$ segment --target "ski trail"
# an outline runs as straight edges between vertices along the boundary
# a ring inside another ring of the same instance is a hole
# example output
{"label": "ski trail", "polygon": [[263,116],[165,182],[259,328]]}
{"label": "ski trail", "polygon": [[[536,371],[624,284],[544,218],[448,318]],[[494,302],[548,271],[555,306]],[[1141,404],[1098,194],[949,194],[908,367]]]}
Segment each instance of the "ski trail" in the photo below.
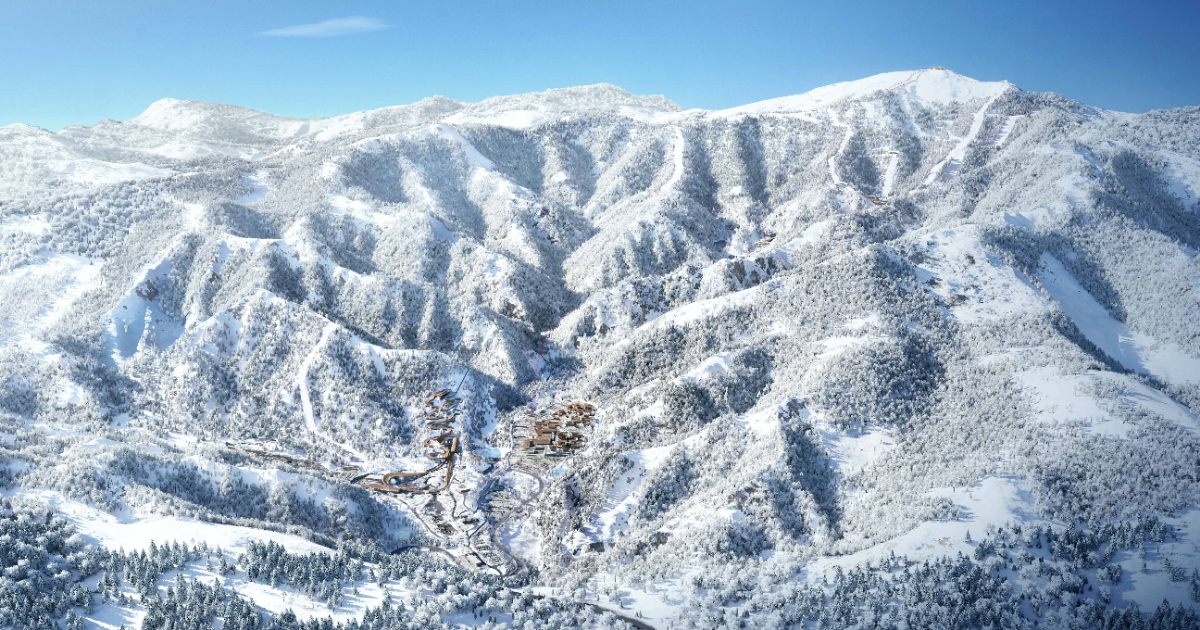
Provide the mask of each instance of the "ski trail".
{"label": "ski trail", "polygon": [[949,153],[945,158],[940,161],[931,169],[924,182],[926,186],[931,185],[945,169],[946,180],[954,178],[965,156],[966,150],[976,139],[986,117],[986,112],[994,102],[1008,91],[1004,90],[987,100],[981,108],[973,116],[972,125],[968,133]]}
{"label": "ski trail", "polygon": [[48,253],[38,256],[40,260],[0,276],[0,293],[7,289],[7,283],[24,281],[47,285],[57,285],[52,293],[47,292],[44,305],[33,317],[20,321],[0,319],[0,348],[8,346],[19,347],[40,359],[55,362],[61,359],[61,354],[55,351],[54,346],[38,338],[38,333],[62,319],[71,305],[85,293],[99,285],[101,278],[100,273],[102,265],[85,257],[69,254]]}
{"label": "ski trail", "polygon": [[303,362],[297,376],[296,383],[300,390],[303,415],[305,420],[306,428],[314,435],[348,452],[363,462],[367,462],[371,459],[355,449],[335,440],[319,428],[316,423],[310,395],[309,371],[322,349],[327,346],[334,332],[338,329],[338,325],[331,322],[324,327],[320,338]]}
{"label": "ski trail", "polygon": [[834,110],[831,109],[827,111],[831,124],[835,127],[845,129],[846,132],[835,154],[829,157],[827,162],[830,175],[835,184],[838,185],[845,183],[838,178],[835,165],[838,158],[844,153],[852,134],[852,130],[849,124],[841,122]]}
{"label": "ski trail", "polygon": [[311,402],[309,386],[309,371],[312,365],[336,328],[335,324],[329,322],[323,330],[320,338],[303,362],[297,376],[297,385],[300,389],[302,409],[307,429],[314,434],[320,433],[314,419],[314,414]]}
{"label": "ski trail", "polygon": [[884,182],[881,193],[881,197],[885,199],[890,198],[899,164],[901,155],[897,152],[891,152],[889,162],[885,172]]}
{"label": "ski trail", "polygon": [[491,171],[495,170],[495,166],[492,161],[480,153],[472,143],[468,140],[455,128],[449,125],[441,124],[435,126],[436,133],[455,142],[461,147],[468,162],[472,166],[487,171]]}
{"label": "ski trail", "polygon": [[1001,147],[1010,135],[1017,120],[1024,117],[1024,115],[1015,115],[1007,117],[1005,122],[999,131],[993,144],[997,147]]}
{"label": "ski trail", "polygon": [[677,187],[682,180],[684,173],[684,157],[686,142],[681,128],[677,126],[673,127],[676,137],[673,154],[674,170],[670,179],[663,187],[662,190],[665,194]]}
{"label": "ski trail", "polygon": [[648,190],[644,193],[647,199],[654,202],[660,202],[666,199],[673,191],[677,189],[684,176],[686,141],[682,129],[674,125],[675,140],[672,152],[673,171],[670,178],[659,188],[652,190]]}

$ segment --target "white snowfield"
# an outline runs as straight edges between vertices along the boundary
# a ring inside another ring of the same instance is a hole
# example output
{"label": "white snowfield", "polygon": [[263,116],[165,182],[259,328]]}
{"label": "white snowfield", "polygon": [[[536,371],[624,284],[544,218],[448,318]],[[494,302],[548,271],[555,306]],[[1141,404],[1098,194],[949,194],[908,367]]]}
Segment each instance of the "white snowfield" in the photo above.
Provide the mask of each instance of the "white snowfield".
{"label": "white snowfield", "polygon": [[[444,98],[320,119],[295,119],[230,105],[163,98],[136,118],[53,132],[17,124],[0,129],[0,462],[5,496],[46,501],[91,545],[140,550],[155,542],[197,540],[235,555],[255,540],[277,541],[293,554],[329,551],[301,537],[161,515],[213,512],[311,531],[316,541],[361,536],[469,567],[478,553],[489,576],[537,568],[541,581],[517,593],[426,565],[399,578],[340,584],[343,601],[331,611],[318,593],[233,572],[221,580],[273,615],[291,608],[300,619],[354,620],[387,599],[420,622],[541,628],[600,606],[656,628],[818,624],[800,605],[819,588],[837,592],[860,615],[827,621],[833,627],[901,623],[843,575],[862,566],[900,585],[911,576],[884,568],[896,554],[914,563],[952,561],[1006,579],[1011,591],[973,592],[965,581],[945,615],[1009,614],[1048,627],[1094,627],[1096,611],[1188,604],[1200,587],[1200,481],[1194,473],[1200,438],[1200,118],[1194,108],[1127,115],[936,68],[888,73],[720,111],[692,109],[604,84],[462,102]],[[424,399],[444,387],[463,399],[452,429],[460,444],[450,488],[435,495],[384,496],[345,485],[360,474],[429,467]],[[520,445],[524,417],[562,402],[588,400],[599,409],[580,452],[543,460]],[[1096,533],[1094,545],[992,544],[1008,531],[1042,531]],[[106,630],[140,625],[146,607],[107,602],[86,618]],[[181,572],[209,584],[218,576],[199,561]],[[925,608],[892,601],[920,627]],[[122,487],[151,504],[124,504]]]}
{"label": "white snowfield", "polygon": [[966,102],[995,97],[1012,86],[1006,82],[983,82],[974,80],[944,69],[890,72],[854,81],[833,84],[810,91],[800,95],[777,98],[719,111],[721,115],[732,116],[827,109],[843,101],[864,97],[882,91],[898,91],[921,102],[929,104],[945,104],[953,102]]}
{"label": "white snowfield", "polygon": [[1135,332],[1116,320],[1086,291],[1078,283],[1056,258],[1047,253],[1041,258],[1043,268],[1040,279],[1053,300],[1069,315],[1086,337],[1123,366],[1136,373],[1153,375],[1170,383],[1200,383],[1200,358],[1191,356],[1176,344],[1163,342],[1145,334]]}
{"label": "white snowfield", "polygon": [[[882,92],[896,92],[929,106],[994,98],[1013,86],[1005,82],[980,82],[943,69],[885,73],[860,80],[822,87],[801,95],[779,98],[720,111],[684,110],[662,97],[637,97],[610,84],[548,91],[532,103],[518,101],[516,97],[497,97],[474,105],[437,97],[410,105],[356,113],[330,118],[306,119],[288,118],[230,105],[167,98],[157,101],[125,124],[107,120],[99,126],[109,133],[127,125],[133,141],[120,148],[169,160],[188,160],[211,155],[226,155],[259,161],[277,153],[282,145],[300,142],[330,142],[385,130],[420,127],[441,120],[444,133],[453,133],[453,125],[481,125],[522,130],[562,117],[564,113],[616,107],[622,115],[649,122],[664,123],[711,115],[719,118],[826,110],[840,103]],[[109,185],[123,181],[170,176],[174,171],[138,162],[113,162],[86,156],[72,139],[88,135],[88,128],[72,126],[57,134],[23,124],[0,127],[0,142],[6,145],[5,155],[15,148],[34,157],[39,179],[63,179],[82,186]],[[958,161],[978,130],[978,124],[947,160]],[[48,147],[55,159],[45,159]]]}
{"label": "white snowfield", "polygon": [[72,523],[86,540],[113,550],[139,551],[146,549],[152,541],[160,545],[174,541],[197,543],[203,542],[235,555],[243,551],[250,541],[274,541],[294,553],[331,552],[330,549],[296,536],[247,527],[209,523],[173,517],[163,517],[150,514],[127,513],[118,515],[108,513],[82,503],[65,498],[60,493],[48,491],[19,492],[22,497],[35,497],[47,502]]}

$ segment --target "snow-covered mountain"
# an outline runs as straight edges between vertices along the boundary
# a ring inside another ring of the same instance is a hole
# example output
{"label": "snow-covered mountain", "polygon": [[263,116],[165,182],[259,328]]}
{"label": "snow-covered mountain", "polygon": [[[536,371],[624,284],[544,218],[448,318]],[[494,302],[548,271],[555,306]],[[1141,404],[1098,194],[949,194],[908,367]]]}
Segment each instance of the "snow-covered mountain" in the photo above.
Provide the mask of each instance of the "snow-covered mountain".
{"label": "snow-covered mountain", "polygon": [[[940,69],[889,73],[721,111],[687,110],[668,100],[601,84],[463,103],[443,98],[326,119],[296,120],[223,104],[163,99],[132,120],[49,131],[23,125],[0,127],[0,439],[6,524],[41,519],[31,500],[49,502],[68,522],[53,536],[82,535],[58,552],[77,576],[45,618],[86,617],[100,627],[160,627],[176,605],[122,603],[118,597],[220,573],[268,613],[367,621],[553,627],[571,617],[599,627],[786,627],[804,620],[830,627],[889,625],[1123,627],[1137,616],[1126,607],[1190,606],[1200,589],[1200,435],[1200,107],[1129,115]],[[454,428],[461,461],[443,492],[427,495],[374,494],[338,470],[409,471],[429,460],[424,399],[445,387],[462,399]],[[584,449],[550,464],[529,454],[520,437],[536,414],[574,400],[596,405]],[[203,541],[133,581],[122,560],[78,560],[100,548],[143,548],[147,538]],[[315,584],[300,555],[340,546],[335,566],[361,568]],[[1144,622],[1195,627],[1196,619],[1176,608]],[[84,608],[78,584],[103,593],[105,605]],[[243,553],[227,570],[209,547]],[[207,619],[251,614],[229,602]],[[130,580],[94,583],[99,570]],[[371,608],[395,596],[406,606]]]}

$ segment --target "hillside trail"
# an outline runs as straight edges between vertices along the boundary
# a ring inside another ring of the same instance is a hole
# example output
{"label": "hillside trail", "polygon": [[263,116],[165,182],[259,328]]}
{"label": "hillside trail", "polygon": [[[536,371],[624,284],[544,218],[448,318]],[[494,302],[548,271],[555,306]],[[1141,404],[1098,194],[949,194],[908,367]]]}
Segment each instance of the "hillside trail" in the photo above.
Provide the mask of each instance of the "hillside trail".
{"label": "hillside trail", "polygon": [[[832,125],[836,128],[844,129],[845,133],[836,151],[827,161],[830,176],[835,185],[841,187],[849,187],[861,195],[864,194],[848,183],[841,180],[836,171],[836,162],[844,153],[853,134],[853,128],[848,124],[841,121],[836,112],[832,107],[826,111]],[[880,195],[885,199],[890,197],[899,163],[900,155],[891,148],[891,157],[885,173],[885,179]],[[892,91],[913,83],[923,74],[931,69],[922,69],[914,72],[904,79],[879,91]]]}
{"label": "hillside trail", "polygon": [[[949,181],[956,177],[969,147],[976,142],[987,116],[988,111],[998,99],[1005,95],[1011,87],[992,96],[973,114],[972,124],[967,134],[940,160],[930,169],[920,187],[931,186],[940,176]],[[869,197],[849,183],[842,180],[837,174],[836,163],[842,157],[854,132],[852,126],[842,121],[834,109],[830,108],[826,112],[832,126],[846,131],[837,149],[827,160],[828,171],[835,186],[848,188],[861,195]],[[883,200],[889,199],[892,195],[901,157],[900,153],[894,149],[889,149],[890,157],[885,172],[880,194]],[[903,80],[880,91],[892,91],[913,83],[923,74],[934,69],[925,69],[914,72]],[[1010,116],[994,144],[1000,146],[1011,130],[1013,124],[1018,117]]]}
{"label": "hillside trail", "polygon": [[301,397],[302,411],[306,427],[311,434],[349,453],[364,464],[371,460],[367,455],[350,446],[338,441],[321,429],[317,423],[311,399],[309,375],[312,366],[316,361],[321,350],[329,344],[333,335],[340,326],[330,321],[324,328],[320,338],[305,358],[296,377],[296,385],[300,392]]}
{"label": "hillside trail", "polygon": [[932,185],[943,173],[946,180],[954,179],[964,159],[967,150],[976,140],[986,118],[986,112],[1000,97],[1007,93],[1007,88],[988,99],[980,109],[973,114],[972,124],[966,136],[962,138],[946,156],[932,167],[923,182],[923,186]]}

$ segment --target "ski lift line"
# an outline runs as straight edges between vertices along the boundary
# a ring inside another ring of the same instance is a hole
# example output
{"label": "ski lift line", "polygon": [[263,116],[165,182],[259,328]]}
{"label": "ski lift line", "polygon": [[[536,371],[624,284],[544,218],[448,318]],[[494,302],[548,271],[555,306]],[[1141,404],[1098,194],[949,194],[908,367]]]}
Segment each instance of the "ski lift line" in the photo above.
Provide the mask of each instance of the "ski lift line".
{"label": "ski lift line", "polygon": [[924,69],[915,71],[907,78],[889,87],[885,88],[880,91],[889,91],[897,89],[912,82],[921,74],[931,69],[946,69],[944,68],[932,68],[928,69]]}
{"label": "ski lift line", "polygon": [[464,374],[458,385],[454,388],[453,393],[458,393],[459,389],[465,380],[468,374],[469,373],[467,369],[464,369]]}
{"label": "ski lift line", "polygon": [[829,174],[835,185],[840,186],[846,185],[838,176],[836,172],[836,161],[844,152],[853,133],[853,129],[849,124],[842,122],[833,109],[828,109],[827,114],[832,126],[845,130],[845,134],[837,149],[827,160]]}

